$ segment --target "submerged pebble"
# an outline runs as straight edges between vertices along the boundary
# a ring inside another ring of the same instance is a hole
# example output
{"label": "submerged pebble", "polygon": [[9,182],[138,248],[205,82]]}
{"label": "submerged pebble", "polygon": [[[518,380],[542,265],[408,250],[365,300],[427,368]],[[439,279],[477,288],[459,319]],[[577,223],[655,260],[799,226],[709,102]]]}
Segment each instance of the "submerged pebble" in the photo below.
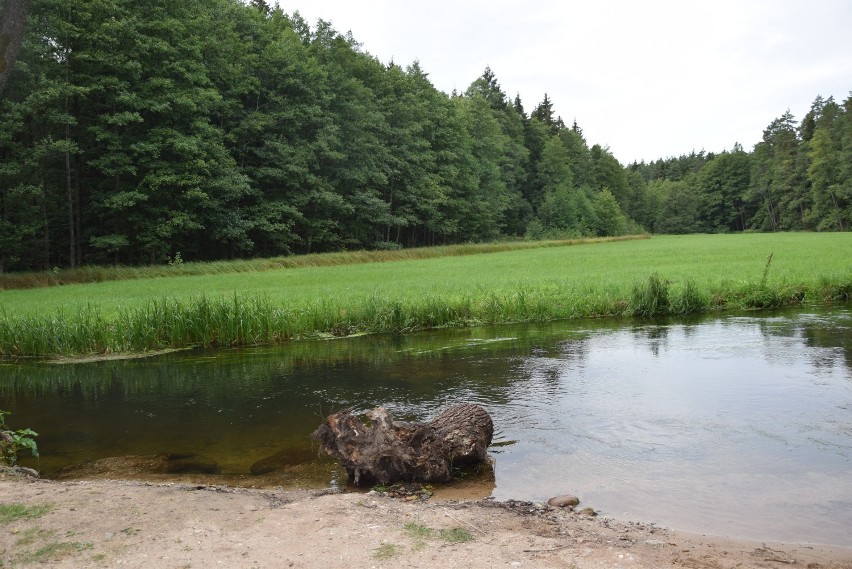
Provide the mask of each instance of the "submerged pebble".
{"label": "submerged pebble", "polygon": [[562,508],[567,507],[572,508],[580,503],[580,501],[578,497],[571,495],[562,495],[551,498],[547,504],[553,507],[558,507]]}

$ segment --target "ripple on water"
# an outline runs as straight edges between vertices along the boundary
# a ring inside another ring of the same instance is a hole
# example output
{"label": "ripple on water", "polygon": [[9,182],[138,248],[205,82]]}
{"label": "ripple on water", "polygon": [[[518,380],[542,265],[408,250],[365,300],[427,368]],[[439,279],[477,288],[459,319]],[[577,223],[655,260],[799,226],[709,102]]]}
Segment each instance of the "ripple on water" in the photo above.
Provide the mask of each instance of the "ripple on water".
{"label": "ripple on water", "polygon": [[[474,402],[486,406],[495,421],[493,496],[538,501],[569,492],[603,513],[696,531],[770,540],[814,541],[852,547],[852,388],[852,315],[848,309],[821,312],[810,308],[802,312],[695,319],[648,324],[596,321],[363,338],[250,350],[170,354],[136,361],[114,361],[61,366],[25,365],[5,368],[0,397],[11,404],[14,416],[40,433],[41,462],[33,465],[50,474],[65,466],[112,456],[191,452],[214,458],[222,467],[224,477],[243,478],[253,462],[288,448],[310,448],[309,433],[331,412],[347,406],[359,411],[383,404],[400,420],[428,420],[453,403]],[[320,486],[339,482],[327,463],[316,462],[291,470],[291,476]]]}

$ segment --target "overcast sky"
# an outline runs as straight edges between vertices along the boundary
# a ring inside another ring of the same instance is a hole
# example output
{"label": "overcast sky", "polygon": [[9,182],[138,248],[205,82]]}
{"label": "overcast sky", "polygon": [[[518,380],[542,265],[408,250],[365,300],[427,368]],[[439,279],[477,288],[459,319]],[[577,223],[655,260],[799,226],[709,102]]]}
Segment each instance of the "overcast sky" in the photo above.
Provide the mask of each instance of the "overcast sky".
{"label": "overcast sky", "polygon": [[852,0],[654,0],[520,1],[492,0],[280,0],[284,12],[298,11],[310,22],[329,19],[339,32],[351,31],[369,54],[405,66],[418,59],[436,87],[445,92],[464,91],[489,64],[510,99],[519,93],[528,113],[548,94],[567,125],[576,119],[589,143],[607,146],[622,163],[688,154],[691,150],[723,151],[739,141],[748,151],[759,141],[766,126],[788,109],[801,120],[817,94],[842,102],[852,89]]}

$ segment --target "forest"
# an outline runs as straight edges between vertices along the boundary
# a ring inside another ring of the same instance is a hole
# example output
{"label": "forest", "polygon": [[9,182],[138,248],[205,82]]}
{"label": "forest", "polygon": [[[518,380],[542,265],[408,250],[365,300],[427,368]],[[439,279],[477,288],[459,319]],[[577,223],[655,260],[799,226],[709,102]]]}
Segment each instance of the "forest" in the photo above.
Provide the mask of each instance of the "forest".
{"label": "forest", "polygon": [[519,96],[508,96],[489,67],[464,92],[442,93],[417,62],[404,67],[372,57],[351,34],[338,33],[329,21],[308,22],[260,0],[181,0],[30,0],[22,48],[10,78],[0,94],[0,272],[46,270],[90,264],[137,265],[271,256],[360,249],[386,249],[502,239],[616,235],[645,232],[670,234],[757,231],[849,231],[852,222],[852,94],[841,102],[818,96],[800,122],[788,111],[769,123],[761,140],[750,152],[737,144],[719,154],[706,151],[623,166],[606,147],[588,143],[578,122],[568,125],[557,115],[547,94],[528,111]]}

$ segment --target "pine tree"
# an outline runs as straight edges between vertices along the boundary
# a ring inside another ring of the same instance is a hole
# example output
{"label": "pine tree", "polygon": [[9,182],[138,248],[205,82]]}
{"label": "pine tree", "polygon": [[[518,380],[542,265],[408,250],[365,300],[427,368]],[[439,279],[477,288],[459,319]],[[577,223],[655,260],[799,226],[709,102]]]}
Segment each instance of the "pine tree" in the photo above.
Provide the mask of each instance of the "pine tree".
{"label": "pine tree", "polygon": [[553,135],[558,134],[561,128],[566,128],[561,118],[562,117],[554,117],[553,105],[547,93],[545,93],[544,98],[536,107],[531,114],[530,117],[539,121],[547,126]]}
{"label": "pine tree", "polygon": [[796,161],[799,145],[796,122],[789,110],[771,123],[764,132],[763,140],[754,147],[750,185],[746,198],[753,206],[755,213],[749,222],[749,226],[762,230],[773,231],[796,228],[796,217],[800,222],[804,217],[804,203],[795,189]]}
{"label": "pine tree", "polygon": [[812,185],[811,190],[813,202],[812,219],[818,230],[831,230],[844,231],[852,228],[852,194],[848,178],[849,166],[844,164],[844,158],[848,159],[850,155],[849,148],[844,148],[844,129],[849,121],[848,112],[830,99],[821,106],[819,114],[815,112],[814,129],[807,147],[809,162],[808,175]]}

